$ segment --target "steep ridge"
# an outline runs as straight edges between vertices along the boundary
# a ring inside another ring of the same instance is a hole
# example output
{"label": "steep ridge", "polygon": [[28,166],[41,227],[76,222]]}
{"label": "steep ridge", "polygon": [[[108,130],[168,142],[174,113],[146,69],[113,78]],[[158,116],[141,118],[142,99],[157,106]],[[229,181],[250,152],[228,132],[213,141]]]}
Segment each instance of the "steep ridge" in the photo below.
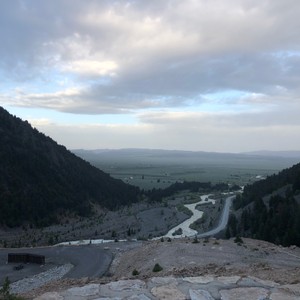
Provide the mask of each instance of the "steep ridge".
{"label": "steep ridge", "polygon": [[251,237],[264,240],[285,246],[294,245],[300,245],[300,164],[297,164],[292,167],[284,170],[275,175],[270,176],[264,180],[259,181],[251,185],[245,187],[242,195],[238,196],[234,202],[235,214],[231,216],[227,230],[227,236],[233,236],[238,235]]}
{"label": "steep ridge", "polygon": [[50,138],[32,128],[29,123],[9,114],[6,110],[0,107],[0,224],[12,227],[22,225],[24,222],[40,226],[45,226],[57,222],[60,215],[68,212],[83,216],[89,215],[92,211],[92,203],[96,203],[109,209],[114,209],[121,205],[138,201],[139,189],[112,178],[108,175],[72,153],[63,146],[58,144]]}

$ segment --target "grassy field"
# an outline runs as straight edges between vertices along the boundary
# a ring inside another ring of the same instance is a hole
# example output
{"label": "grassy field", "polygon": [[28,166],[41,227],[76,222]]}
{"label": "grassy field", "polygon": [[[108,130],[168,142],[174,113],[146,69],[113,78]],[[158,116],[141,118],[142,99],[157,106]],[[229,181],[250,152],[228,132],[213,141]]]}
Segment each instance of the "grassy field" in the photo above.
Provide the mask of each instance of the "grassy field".
{"label": "grassy field", "polygon": [[133,149],[126,149],[122,150],[96,150],[92,151],[80,150],[74,152],[92,164],[116,178],[118,178],[130,184],[138,186],[143,189],[164,188],[178,181],[198,181],[205,182],[209,181],[213,183],[224,182],[233,184],[244,185],[249,184],[259,179],[278,172],[283,169],[289,167],[298,162],[297,158],[272,157],[256,155],[210,153],[198,152],[172,151]]}

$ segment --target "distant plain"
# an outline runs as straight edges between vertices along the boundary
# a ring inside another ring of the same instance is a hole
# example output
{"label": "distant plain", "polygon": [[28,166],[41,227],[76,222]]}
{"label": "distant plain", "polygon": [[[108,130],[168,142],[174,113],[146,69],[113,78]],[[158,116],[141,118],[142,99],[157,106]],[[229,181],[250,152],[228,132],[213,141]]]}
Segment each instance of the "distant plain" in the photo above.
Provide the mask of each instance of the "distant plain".
{"label": "distant plain", "polygon": [[263,154],[251,153],[241,154],[180,151],[139,149],[122,149],[118,150],[73,150],[74,153],[88,161],[95,166],[108,173],[113,177],[118,178],[128,183],[139,187],[146,190],[154,188],[164,188],[176,182],[187,181],[194,181],[218,183],[222,182],[244,186],[267,176],[277,173],[281,170],[292,166],[300,161],[300,156],[298,153],[293,155],[288,155],[288,153],[273,153],[263,152]]}

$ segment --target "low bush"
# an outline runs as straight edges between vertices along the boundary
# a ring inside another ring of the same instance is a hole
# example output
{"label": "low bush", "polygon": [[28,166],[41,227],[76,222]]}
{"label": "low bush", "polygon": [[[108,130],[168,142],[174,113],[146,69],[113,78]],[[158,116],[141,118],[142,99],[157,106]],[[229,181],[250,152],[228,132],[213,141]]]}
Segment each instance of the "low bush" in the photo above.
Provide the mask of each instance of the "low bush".
{"label": "low bush", "polygon": [[3,300],[24,300],[24,298],[14,295],[10,294],[10,282],[8,278],[9,277],[6,277],[2,287],[0,290],[0,299]]}
{"label": "low bush", "polygon": [[138,272],[135,268],[132,272],[132,275],[135,276],[139,275],[139,270]]}
{"label": "low bush", "polygon": [[155,272],[159,272],[163,270],[163,269],[157,262],[154,266],[152,271]]}
{"label": "low bush", "polygon": [[234,240],[234,242],[238,244],[242,244],[243,242],[242,238],[238,236],[236,236]]}

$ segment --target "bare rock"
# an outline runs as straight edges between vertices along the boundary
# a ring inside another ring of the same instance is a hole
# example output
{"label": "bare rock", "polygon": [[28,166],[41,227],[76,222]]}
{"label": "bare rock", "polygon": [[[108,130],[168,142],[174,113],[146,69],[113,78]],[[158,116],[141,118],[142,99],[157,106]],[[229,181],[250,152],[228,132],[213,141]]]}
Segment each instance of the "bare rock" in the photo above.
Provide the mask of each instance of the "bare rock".
{"label": "bare rock", "polygon": [[151,277],[150,283],[153,284],[158,285],[175,284],[177,283],[177,279],[174,277],[153,277],[152,279]]}
{"label": "bare rock", "polygon": [[189,291],[190,299],[193,300],[214,300],[214,299],[208,291],[204,290],[196,290],[190,289]]}
{"label": "bare rock", "polygon": [[183,280],[191,283],[206,284],[214,281],[215,280],[214,277],[210,276],[201,276],[197,277],[187,277],[183,278]]}
{"label": "bare rock", "polygon": [[134,295],[126,299],[129,300],[152,300],[144,294],[140,294],[138,295]]}
{"label": "bare rock", "polygon": [[34,299],[35,300],[64,300],[64,297],[59,294],[60,293],[54,292],[48,292]]}
{"label": "bare rock", "polygon": [[226,285],[229,284],[227,285],[233,284],[237,284],[237,282],[242,278],[239,276],[221,276],[217,278],[217,281],[222,283]]}
{"label": "bare rock", "polygon": [[145,282],[142,281],[137,279],[138,280],[121,280],[113,282],[111,282],[105,285],[107,287],[111,290],[114,291],[121,291],[128,290],[137,291],[142,290],[145,286]]}
{"label": "bare rock", "polygon": [[279,288],[287,292],[292,295],[298,296],[298,299],[300,299],[300,285],[299,283],[297,284],[290,284],[281,286],[281,288]]}
{"label": "bare rock", "polygon": [[186,298],[186,296],[178,289],[177,289],[176,285],[172,284],[168,285],[166,285],[152,288],[151,291],[151,293],[158,299],[163,300],[175,300],[173,299],[180,300],[185,300]]}
{"label": "bare rock", "polygon": [[291,294],[281,290],[275,292],[273,292],[270,297],[270,299],[275,300],[299,300],[299,296],[291,295]]}
{"label": "bare rock", "polygon": [[100,284],[90,284],[80,287],[76,287],[70,288],[63,293],[63,296],[66,298],[70,298],[71,300],[73,296],[73,298],[76,296],[83,297],[94,296],[99,294],[100,292]]}
{"label": "bare rock", "polygon": [[249,276],[247,277],[258,283],[264,286],[269,287],[274,287],[279,286],[279,284],[274,282],[275,281],[268,280],[264,280],[251,276]]}
{"label": "bare rock", "polygon": [[269,291],[268,290],[263,288],[250,287],[248,288],[236,288],[228,290],[222,290],[220,291],[221,297],[222,300],[233,300],[231,299],[240,300],[262,300],[267,298],[269,293]]}

